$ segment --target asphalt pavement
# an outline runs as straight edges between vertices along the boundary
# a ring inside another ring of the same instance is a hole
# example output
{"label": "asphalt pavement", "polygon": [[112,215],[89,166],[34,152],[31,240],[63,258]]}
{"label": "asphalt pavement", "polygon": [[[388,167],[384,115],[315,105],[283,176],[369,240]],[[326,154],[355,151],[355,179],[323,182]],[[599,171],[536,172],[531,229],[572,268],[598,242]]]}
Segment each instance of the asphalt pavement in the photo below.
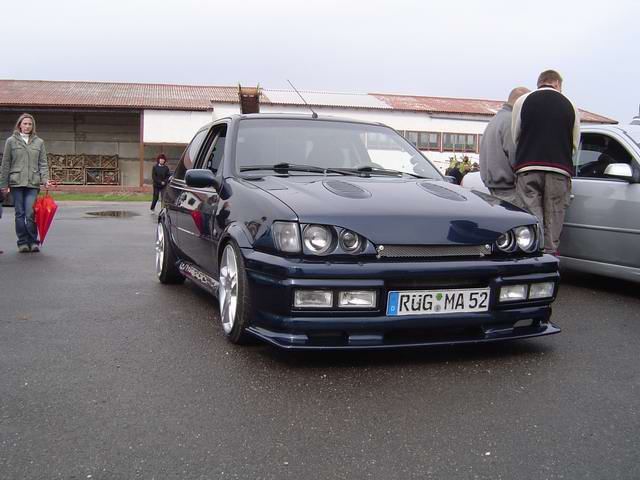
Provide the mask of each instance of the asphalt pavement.
{"label": "asphalt pavement", "polygon": [[[551,337],[489,345],[392,351],[290,353],[264,345],[236,347],[224,339],[215,301],[189,282],[179,286],[162,286],[155,277],[155,219],[145,203],[62,203],[41,253],[18,254],[13,231],[12,209],[6,208],[0,227],[0,353],[0,479],[508,479],[640,479],[640,306],[639,285],[589,276],[565,275],[552,318],[564,331]],[[87,215],[99,211],[128,211],[133,216],[119,217]]]}

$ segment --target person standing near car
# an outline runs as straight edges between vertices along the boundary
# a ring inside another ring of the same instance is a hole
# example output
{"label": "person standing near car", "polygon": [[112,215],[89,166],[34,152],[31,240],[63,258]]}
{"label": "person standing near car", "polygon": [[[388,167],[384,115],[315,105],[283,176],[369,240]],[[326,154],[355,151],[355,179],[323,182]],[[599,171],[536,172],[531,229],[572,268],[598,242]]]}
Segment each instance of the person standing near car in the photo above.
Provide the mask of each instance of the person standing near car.
{"label": "person standing near car", "polygon": [[154,212],[159,197],[166,186],[170,175],[170,169],[165,165],[166,161],[166,158],[164,154],[159,154],[156,159],[156,163],[152,170],[153,192],[153,197],[150,210]]}
{"label": "person standing near car", "polygon": [[512,138],[511,125],[513,106],[516,100],[530,91],[525,87],[517,87],[510,92],[507,102],[501,107],[487,126],[482,137],[479,154],[480,170],[481,179],[492,195],[508,202],[518,205],[515,184],[515,175],[513,171],[513,165],[515,158],[516,148]]}
{"label": "person standing near car", "polygon": [[36,125],[34,117],[24,112],[17,120],[13,135],[6,140],[0,172],[0,191],[5,195],[10,189],[14,201],[15,215],[15,229],[17,237],[18,251],[22,253],[29,252],[38,252],[40,243],[38,239],[37,230],[34,220],[33,207],[41,184],[45,184],[47,188],[51,185],[44,141],[36,135]]}
{"label": "person standing near car", "polygon": [[516,176],[516,191],[519,199],[526,208],[538,218],[544,229],[545,252],[557,255],[566,210],[570,202],[571,188],[571,179],[573,172],[573,154],[579,149],[580,133],[580,115],[573,103],[561,93],[563,80],[559,73],[553,70],[546,70],[540,74],[537,83],[537,90],[524,95],[514,103],[512,118],[512,134],[516,147],[516,152],[514,169]]}

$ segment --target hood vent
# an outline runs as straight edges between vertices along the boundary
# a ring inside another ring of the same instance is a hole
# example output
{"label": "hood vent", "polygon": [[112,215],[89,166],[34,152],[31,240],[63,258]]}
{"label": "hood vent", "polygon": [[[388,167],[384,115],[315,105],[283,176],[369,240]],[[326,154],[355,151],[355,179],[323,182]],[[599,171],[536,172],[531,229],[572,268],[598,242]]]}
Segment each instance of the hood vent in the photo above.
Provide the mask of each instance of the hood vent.
{"label": "hood vent", "polygon": [[467,201],[467,198],[462,195],[455,192],[445,187],[435,184],[428,182],[422,182],[417,185],[426,191],[432,194],[442,198],[454,201]]}
{"label": "hood vent", "polygon": [[347,182],[339,180],[330,180],[323,182],[323,186],[328,190],[333,193],[340,196],[348,198],[359,199],[367,198],[371,197],[371,193],[363,188]]}

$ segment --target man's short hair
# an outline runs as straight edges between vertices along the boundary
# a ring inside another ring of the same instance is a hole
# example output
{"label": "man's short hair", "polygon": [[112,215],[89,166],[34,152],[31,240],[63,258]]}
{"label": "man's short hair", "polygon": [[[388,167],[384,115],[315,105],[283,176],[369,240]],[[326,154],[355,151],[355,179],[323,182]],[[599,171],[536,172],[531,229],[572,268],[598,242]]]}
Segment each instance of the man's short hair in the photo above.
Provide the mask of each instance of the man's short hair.
{"label": "man's short hair", "polygon": [[539,87],[546,84],[550,84],[556,82],[562,85],[563,80],[561,76],[557,71],[553,70],[546,70],[541,73],[538,78],[537,85]]}
{"label": "man's short hair", "polygon": [[527,87],[515,87],[510,93],[507,102],[507,104],[513,106],[518,98],[527,93],[530,91]]}

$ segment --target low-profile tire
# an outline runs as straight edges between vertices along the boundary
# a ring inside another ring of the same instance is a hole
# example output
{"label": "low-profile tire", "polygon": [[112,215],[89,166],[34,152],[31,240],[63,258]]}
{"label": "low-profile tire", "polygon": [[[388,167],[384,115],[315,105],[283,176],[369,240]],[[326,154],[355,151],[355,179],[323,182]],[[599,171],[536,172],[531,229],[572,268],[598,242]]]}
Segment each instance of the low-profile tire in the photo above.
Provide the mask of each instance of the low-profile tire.
{"label": "low-profile tire", "polygon": [[164,284],[179,284],[184,282],[185,278],[179,271],[176,265],[177,259],[175,255],[173,245],[168,230],[163,222],[159,222],[157,227],[156,240],[156,270],[159,281]]}
{"label": "low-profile tire", "polygon": [[235,344],[246,344],[253,343],[253,337],[245,330],[249,323],[252,311],[251,296],[243,257],[235,243],[231,241],[224,246],[219,265],[219,290],[218,295],[220,318],[224,333],[228,340]]}

